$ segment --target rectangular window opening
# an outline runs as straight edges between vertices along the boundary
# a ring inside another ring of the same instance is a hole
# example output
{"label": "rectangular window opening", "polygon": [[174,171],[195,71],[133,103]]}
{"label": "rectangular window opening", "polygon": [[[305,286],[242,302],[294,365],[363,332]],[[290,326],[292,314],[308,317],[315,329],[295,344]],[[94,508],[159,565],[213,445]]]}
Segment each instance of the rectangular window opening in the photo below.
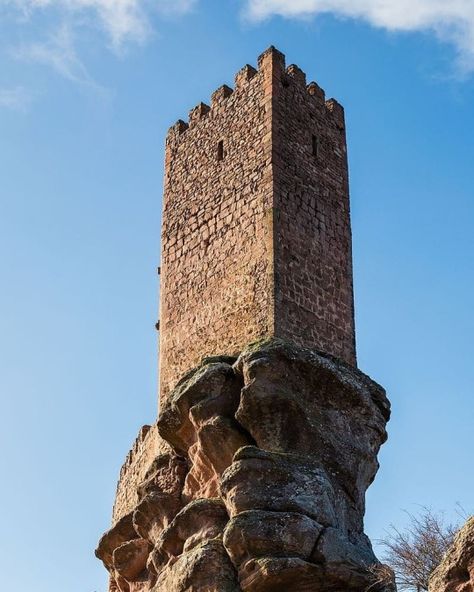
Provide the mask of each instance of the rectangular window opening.
{"label": "rectangular window opening", "polygon": [[218,161],[222,161],[223,160],[225,155],[224,150],[224,144],[223,140],[222,140],[218,142],[217,149],[217,159]]}
{"label": "rectangular window opening", "polygon": [[312,152],[313,156],[317,157],[318,155],[319,148],[319,144],[317,136],[313,134],[312,137]]}

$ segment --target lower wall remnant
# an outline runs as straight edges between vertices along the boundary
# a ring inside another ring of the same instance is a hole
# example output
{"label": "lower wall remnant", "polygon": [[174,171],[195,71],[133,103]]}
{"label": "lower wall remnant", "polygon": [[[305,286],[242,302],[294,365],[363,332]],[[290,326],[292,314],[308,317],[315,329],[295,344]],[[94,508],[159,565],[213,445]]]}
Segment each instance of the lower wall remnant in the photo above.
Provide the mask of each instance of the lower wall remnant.
{"label": "lower wall remnant", "polygon": [[121,469],[116,494],[112,518],[112,522],[115,523],[121,518],[135,508],[139,500],[138,487],[143,481],[148,471],[154,460],[161,451],[165,451],[168,447],[165,441],[159,438],[156,424],[152,426],[146,425],[141,428],[132,448],[128,454],[126,459]]}
{"label": "lower wall remnant", "polygon": [[380,565],[363,530],[366,491],[378,469],[377,454],[386,437],[385,427],[390,415],[390,405],[382,388],[358,370],[336,359],[280,340],[270,340],[248,346],[236,360],[225,356],[206,359],[180,381],[168,398],[156,425],[142,431],[119,481],[113,526],[100,540],[96,553],[110,573],[110,592],[284,592],[389,590],[391,585],[377,583],[375,574]]}

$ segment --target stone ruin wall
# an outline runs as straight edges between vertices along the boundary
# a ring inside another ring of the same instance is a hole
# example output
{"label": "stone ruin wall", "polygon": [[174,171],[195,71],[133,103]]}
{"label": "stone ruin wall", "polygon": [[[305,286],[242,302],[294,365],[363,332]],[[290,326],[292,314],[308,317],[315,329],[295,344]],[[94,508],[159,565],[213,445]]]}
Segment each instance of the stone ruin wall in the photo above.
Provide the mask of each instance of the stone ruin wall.
{"label": "stone ruin wall", "polygon": [[116,493],[112,516],[112,523],[115,524],[125,515],[132,511],[138,503],[138,486],[144,481],[145,476],[155,457],[159,454],[161,441],[158,436],[156,425],[152,426],[145,425],[141,428],[132,448],[128,454],[120,472]]}
{"label": "stone ruin wall", "polygon": [[[284,55],[271,47],[258,59],[258,70],[246,65],[237,75],[234,90],[224,86],[213,94],[211,107],[201,104],[190,112],[189,125],[181,121],[171,128],[167,138],[162,240],[160,327],[160,397],[164,398],[180,377],[204,356],[236,353],[252,341],[271,336],[293,339],[296,343],[330,353],[356,365],[355,351],[348,179],[343,109],[333,100],[325,102],[324,93],[314,82],[307,86],[303,72],[295,66],[286,67]],[[313,153],[313,135],[317,143],[317,157]]]}

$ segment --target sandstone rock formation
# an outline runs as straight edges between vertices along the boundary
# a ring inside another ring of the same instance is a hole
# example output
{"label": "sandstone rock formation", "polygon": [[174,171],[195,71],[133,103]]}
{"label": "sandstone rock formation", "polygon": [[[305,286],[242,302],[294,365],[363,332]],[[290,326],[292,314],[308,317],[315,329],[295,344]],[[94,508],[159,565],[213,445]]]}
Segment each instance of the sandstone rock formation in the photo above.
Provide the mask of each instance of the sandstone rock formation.
{"label": "sandstone rock formation", "polygon": [[453,544],[449,549],[442,562],[433,573],[430,579],[429,586],[429,592],[474,592],[474,517],[471,517],[466,523],[456,536]]}
{"label": "sandstone rock formation", "polygon": [[386,437],[385,425],[390,415],[390,406],[383,389],[358,370],[334,358],[275,339],[249,346],[237,359],[227,357],[209,358],[180,381],[161,411],[157,426],[160,438],[168,444],[152,463],[137,491],[138,503],[132,511],[122,516],[102,538],[96,553],[111,574],[111,591],[130,592],[255,592],[355,591],[377,590],[372,573],[378,563],[363,529],[366,491],[378,469],[377,454]]}

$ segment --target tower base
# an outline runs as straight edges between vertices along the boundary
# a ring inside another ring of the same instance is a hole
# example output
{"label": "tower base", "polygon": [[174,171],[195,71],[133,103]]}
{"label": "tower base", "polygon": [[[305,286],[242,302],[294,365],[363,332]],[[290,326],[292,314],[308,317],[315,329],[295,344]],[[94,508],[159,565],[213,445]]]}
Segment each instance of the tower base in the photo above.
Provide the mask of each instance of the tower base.
{"label": "tower base", "polygon": [[350,590],[360,592],[391,589],[386,569],[382,569],[363,530],[365,494],[378,469],[377,454],[386,437],[385,427],[390,415],[390,405],[383,389],[363,373],[335,358],[277,339],[251,345],[236,359],[225,356],[206,359],[179,382],[162,409],[157,425],[143,431],[121,474],[112,528],[101,538],[96,554],[111,574],[110,592],[290,592]]}

